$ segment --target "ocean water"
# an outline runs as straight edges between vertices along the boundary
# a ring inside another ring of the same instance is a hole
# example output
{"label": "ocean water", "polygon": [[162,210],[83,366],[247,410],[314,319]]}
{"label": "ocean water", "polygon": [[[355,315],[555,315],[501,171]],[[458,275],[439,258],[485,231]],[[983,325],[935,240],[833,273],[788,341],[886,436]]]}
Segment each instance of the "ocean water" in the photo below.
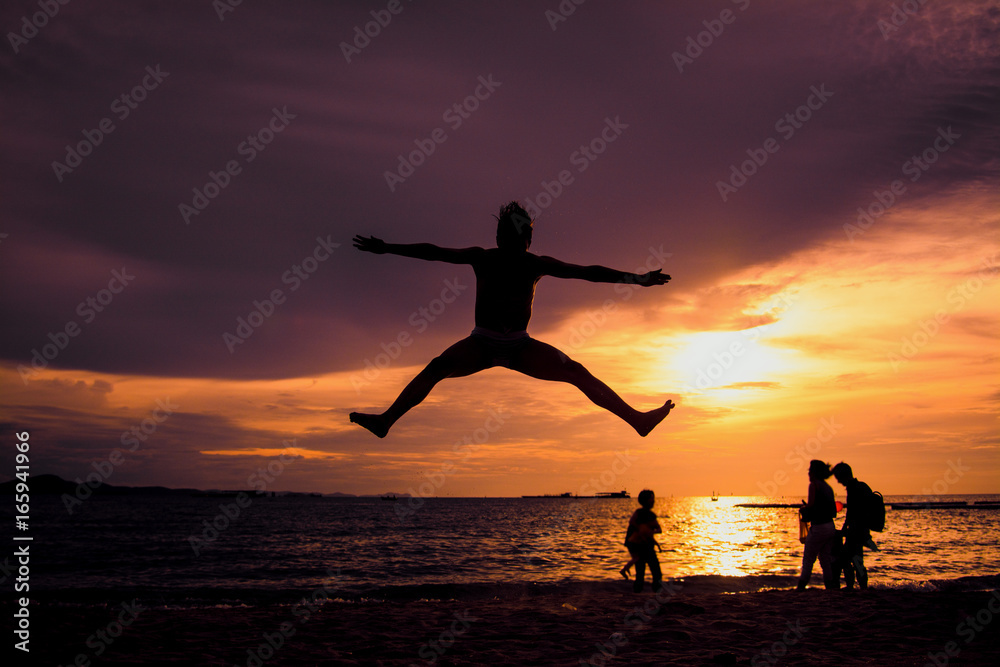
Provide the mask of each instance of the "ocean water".
{"label": "ocean water", "polygon": [[[456,587],[567,584],[593,582],[623,583],[618,571],[629,557],[622,543],[627,520],[637,506],[635,499],[400,499],[393,503],[376,498],[256,497],[235,516],[235,498],[133,496],[90,498],[69,515],[55,495],[33,498],[31,524],[31,593],[62,602],[135,597],[165,605],[248,604],[320,588],[354,600],[389,594],[433,595]],[[660,538],[663,576],[730,592],[792,586],[802,563],[795,508],[738,508],[737,503],[777,501],[759,497],[721,497],[716,503],[705,497],[657,498],[656,510],[664,530]],[[865,553],[872,587],[945,588],[990,588],[1000,573],[1000,509],[889,510],[886,532],[873,535],[881,551]],[[941,500],[1000,501],[1000,496],[950,496]],[[4,509],[2,521],[11,526],[10,509]],[[887,497],[887,502],[920,499],[909,497]],[[817,564],[812,584],[822,585]]]}

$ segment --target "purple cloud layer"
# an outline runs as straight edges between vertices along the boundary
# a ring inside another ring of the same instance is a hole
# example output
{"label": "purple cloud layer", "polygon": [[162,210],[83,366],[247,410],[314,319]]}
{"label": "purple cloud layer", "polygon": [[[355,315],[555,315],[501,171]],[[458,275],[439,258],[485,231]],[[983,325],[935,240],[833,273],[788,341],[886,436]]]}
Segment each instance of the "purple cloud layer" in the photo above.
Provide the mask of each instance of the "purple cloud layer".
{"label": "purple cloud layer", "polygon": [[[72,323],[80,328],[51,364],[112,373],[235,378],[279,378],[355,369],[401,331],[455,279],[471,286],[469,269],[359,253],[349,245],[355,233],[459,247],[492,244],[494,209],[509,199],[552,200],[538,218],[534,250],[570,261],[632,269],[646,261],[650,246],[669,252],[673,289],[691,290],[748,265],[771,261],[838,234],[866,206],[949,128],[958,138],[908,187],[909,199],[998,181],[1000,101],[997,3],[928,4],[896,26],[885,3],[860,2],[818,6],[740,1],[733,2],[612,5],[589,2],[553,25],[543,3],[400,4],[401,11],[347,61],[343,49],[384,5],[377,3],[244,3],[219,19],[211,3],[174,5],[110,2],[66,5],[28,40],[22,19],[39,11],[35,2],[7,3],[0,16],[8,42],[0,58],[3,115],[0,243],[0,355],[8,364],[25,364]],[[542,282],[533,328],[552,326],[575,309],[607,298],[605,287]],[[473,293],[469,289],[417,338],[412,354],[424,360],[472,327]],[[224,338],[278,289],[284,299],[244,343],[227,346]],[[723,200],[718,184],[755,155],[762,164]],[[422,145],[427,153],[410,175],[398,166]],[[121,291],[113,291],[114,270],[135,276]],[[67,161],[67,148],[81,145],[87,156]],[[669,299],[662,291],[637,299]]]}

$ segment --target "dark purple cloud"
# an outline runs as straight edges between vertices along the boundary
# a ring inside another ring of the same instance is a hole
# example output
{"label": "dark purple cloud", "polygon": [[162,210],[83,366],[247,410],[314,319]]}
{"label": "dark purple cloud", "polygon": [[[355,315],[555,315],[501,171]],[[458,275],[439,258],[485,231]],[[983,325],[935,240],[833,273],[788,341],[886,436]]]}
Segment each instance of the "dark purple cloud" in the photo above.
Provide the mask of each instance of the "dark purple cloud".
{"label": "dark purple cloud", "polygon": [[[340,47],[383,6],[376,3],[244,3],[219,19],[211,3],[174,5],[116,2],[68,4],[17,51],[8,43],[0,58],[3,75],[2,260],[0,355],[10,364],[24,364],[71,321],[82,327],[52,364],[113,373],[270,379],[360,368],[439,295],[447,280],[472,281],[469,269],[360,254],[349,246],[353,233],[371,233],[396,242],[428,241],[450,246],[489,245],[493,238],[492,213],[504,200],[540,197],[567,170],[573,179],[538,217],[534,250],[574,261],[631,269],[647,260],[649,246],[670,251],[674,290],[691,290],[739,268],[773,260],[843,232],[840,227],[948,127],[961,136],[909,190],[909,197],[997,181],[998,136],[997,6],[989,4],[926,5],[893,31],[879,27],[892,8],[868,1],[819,6],[741,1],[626,5],[586,3],[552,29],[543,4],[432,5],[409,3],[348,64]],[[609,286],[541,283],[534,328],[552,326],[576,308],[607,298]],[[406,353],[421,361],[472,327],[471,289],[428,326]],[[222,337],[278,288],[286,299],[232,354]],[[724,202],[716,185],[770,140],[779,148]],[[106,119],[115,126],[71,172],[54,173],[53,165]],[[124,269],[136,277],[90,321],[77,309]],[[403,183],[388,187],[384,173],[435,136],[444,138]],[[314,254],[319,239],[338,245],[293,292],[295,267]],[[16,33],[37,4],[17,1],[0,10],[0,28]],[[212,173],[223,186],[199,214],[184,216],[178,205],[197,205],[193,189],[212,190]],[[639,294],[637,302],[671,298],[663,292]],[[690,56],[679,72],[675,52]],[[614,125],[613,142],[598,141]],[[689,37],[706,45],[689,51]]]}

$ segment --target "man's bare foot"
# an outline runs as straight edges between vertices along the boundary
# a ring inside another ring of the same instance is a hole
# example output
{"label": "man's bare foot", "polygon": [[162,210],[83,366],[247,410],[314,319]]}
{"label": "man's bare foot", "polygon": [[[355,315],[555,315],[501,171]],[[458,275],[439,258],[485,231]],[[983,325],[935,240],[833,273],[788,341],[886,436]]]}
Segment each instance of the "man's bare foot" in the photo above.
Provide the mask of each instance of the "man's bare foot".
{"label": "man's bare foot", "polygon": [[632,426],[640,436],[644,437],[650,433],[668,414],[673,407],[675,407],[671,400],[667,400],[665,404],[659,408],[642,413]]}
{"label": "man's bare foot", "polygon": [[620,574],[627,580],[629,579],[629,568],[623,568],[620,570]]}
{"label": "man's bare foot", "polygon": [[351,422],[355,423],[367,429],[379,438],[383,438],[387,435],[389,428],[384,422],[382,415],[353,412],[349,415]]}

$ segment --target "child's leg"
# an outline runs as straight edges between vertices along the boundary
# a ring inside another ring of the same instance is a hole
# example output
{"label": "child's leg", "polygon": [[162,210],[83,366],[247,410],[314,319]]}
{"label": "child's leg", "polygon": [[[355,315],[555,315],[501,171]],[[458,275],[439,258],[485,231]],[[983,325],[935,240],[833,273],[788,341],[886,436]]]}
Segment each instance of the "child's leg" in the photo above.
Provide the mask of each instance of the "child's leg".
{"label": "child's leg", "polygon": [[661,587],[662,573],[658,559],[654,551],[650,548],[648,563],[652,581],[652,588],[653,592],[658,592]]}
{"label": "child's leg", "polygon": [[637,593],[642,591],[646,567],[646,562],[642,559],[637,559],[635,564],[636,570],[635,579],[633,585],[633,591]]}

